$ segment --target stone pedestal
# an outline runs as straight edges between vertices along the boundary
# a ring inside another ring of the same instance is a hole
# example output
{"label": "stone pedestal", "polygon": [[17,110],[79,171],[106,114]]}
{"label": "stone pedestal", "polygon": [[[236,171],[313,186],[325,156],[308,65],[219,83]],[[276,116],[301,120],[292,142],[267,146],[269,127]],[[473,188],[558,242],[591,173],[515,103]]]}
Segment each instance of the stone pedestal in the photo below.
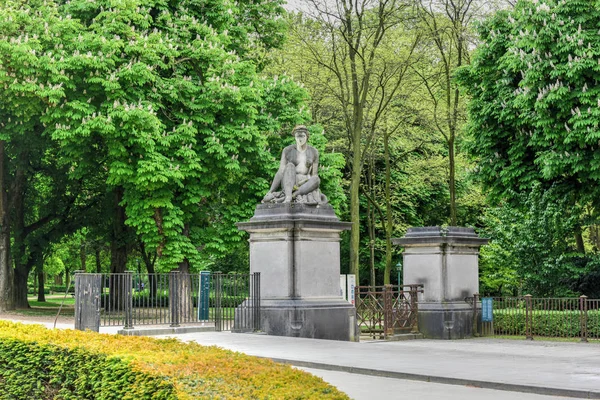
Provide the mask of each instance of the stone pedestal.
{"label": "stone pedestal", "polygon": [[419,330],[426,338],[445,339],[457,339],[472,337],[473,315],[472,306],[464,300],[479,292],[478,262],[479,248],[489,240],[478,237],[472,228],[449,227],[445,230],[439,227],[425,227],[423,228],[410,228],[404,238],[393,239],[393,243],[404,247],[403,284],[424,284],[424,293],[419,295]]}
{"label": "stone pedestal", "polygon": [[285,336],[340,340],[355,340],[357,334],[354,307],[341,297],[339,285],[340,265],[339,233],[350,228],[350,223],[340,222],[330,205],[311,206],[303,204],[259,204],[256,209],[254,217],[248,222],[238,223],[238,229],[250,232],[250,272],[261,272],[261,327],[267,334]]}

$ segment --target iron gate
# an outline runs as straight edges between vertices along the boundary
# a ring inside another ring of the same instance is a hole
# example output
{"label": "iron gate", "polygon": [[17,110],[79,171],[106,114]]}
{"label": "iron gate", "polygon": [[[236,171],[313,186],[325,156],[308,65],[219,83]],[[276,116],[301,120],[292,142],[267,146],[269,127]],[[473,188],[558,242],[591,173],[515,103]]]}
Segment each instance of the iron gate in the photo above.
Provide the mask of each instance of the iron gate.
{"label": "iron gate", "polygon": [[128,330],[135,326],[166,325],[173,327],[184,325],[214,325],[216,331],[260,331],[260,274],[228,274],[204,272],[197,274],[183,274],[176,271],[164,274],[138,274],[130,272],[115,274],[76,273],[75,277],[76,329],[89,329],[98,331],[100,326],[121,326]]}
{"label": "iron gate", "polygon": [[387,285],[383,286],[356,286],[355,291],[355,303],[358,327],[362,336],[366,336],[376,339],[384,339],[397,334],[418,332],[418,294],[423,292],[423,285]]}

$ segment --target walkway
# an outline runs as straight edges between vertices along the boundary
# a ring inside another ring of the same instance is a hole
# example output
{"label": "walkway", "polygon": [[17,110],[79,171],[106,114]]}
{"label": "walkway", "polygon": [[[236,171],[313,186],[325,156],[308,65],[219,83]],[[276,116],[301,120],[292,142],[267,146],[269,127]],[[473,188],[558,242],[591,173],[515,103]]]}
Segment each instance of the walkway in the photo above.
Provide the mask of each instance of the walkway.
{"label": "walkway", "polygon": [[[600,343],[551,342],[516,340],[475,339],[454,341],[418,340],[398,342],[364,342],[358,343],[279,337],[263,335],[205,332],[177,335],[181,341],[192,341],[205,345],[214,345],[224,348],[316,370],[335,371],[351,375],[348,379],[358,382],[366,376],[412,380],[517,392],[522,392],[517,397],[514,393],[506,398],[526,399],[524,393],[531,393],[556,396],[600,399]],[[344,387],[338,386],[341,390],[348,391]]]}

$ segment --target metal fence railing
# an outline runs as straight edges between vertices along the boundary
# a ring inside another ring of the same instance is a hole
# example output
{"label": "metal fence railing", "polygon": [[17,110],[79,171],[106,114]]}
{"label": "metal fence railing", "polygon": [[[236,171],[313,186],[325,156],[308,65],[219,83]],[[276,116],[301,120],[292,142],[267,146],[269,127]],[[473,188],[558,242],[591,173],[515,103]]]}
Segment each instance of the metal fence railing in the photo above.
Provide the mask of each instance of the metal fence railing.
{"label": "metal fence railing", "polygon": [[373,339],[385,339],[393,335],[403,333],[418,333],[418,294],[423,292],[423,285],[387,285],[383,286],[355,286],[355,303],[358,327],[362,336],[367,336]]}
{"label": "metal fence railing", "polygon": [[487,336],[523,336],[528,339],[536,337],[559,338],[577,338],[584,342],[592,339],[600,339],[600,299],[588,299],[586,295],[578,298],[535,298],[530,295],[518,297],[504,297],[482,298],[479,303],[479,296],[475,295],[474,307],[482,306],[474,313],[476,320],[474,324],[475,332],[480,335]]}
{"label": "metal fence railing", "polygon": [[183,274],[176,271],[162,274],[140,274],[129,272],[118,274],[94,274],[76,273],[76,321],[88,321],[95,320],[98,326],[121,326],[126,329],[146,325],[167,325],[174,327],[190,324],[214,324],[215,330],[220,331],[228,330],[245,331],[260,330],[260,274],[228,274],[204,272],[197,274]]}

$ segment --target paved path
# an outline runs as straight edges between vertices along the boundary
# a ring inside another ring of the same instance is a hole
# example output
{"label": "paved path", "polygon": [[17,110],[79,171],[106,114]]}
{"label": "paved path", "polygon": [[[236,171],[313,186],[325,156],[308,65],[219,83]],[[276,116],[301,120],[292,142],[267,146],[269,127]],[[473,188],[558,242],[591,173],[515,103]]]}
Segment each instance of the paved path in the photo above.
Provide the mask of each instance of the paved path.
{"label": "paved path", "polygon": [[418,340],[399,342],[364,342],[358,343],[279,337],[263,335],[204,332],[178,335],[179,340],[192,341],[205,345],[212,345],[257,356],[269,358],[301,367],[388,378],[406,379],[517,392],[568,397],[591,398],[600,398],[600,343],[543,342],[538,341],[479,339],[452,341]]}
{"label": "paved path", "polygon": [[[308,371],[331,383],[357,400],[370,400],[376,397],[396,398],[409,397],[424,400],[460,399],[465,400],[551,400],[573,397],[600,399],[600,342],[585,343],[482,339],[474,339],[454,341],[418,340],[399,342],[362,342],[358,343],[279,337],[256,334],[237,334],[226,332],[203,332],[176,335],[177,339],[211,345],[291,364]],[[72,323],[57,323],[57,329],[72,329]],[[102,328],[101,332],[114,334],[120,328]],[[41,323],[51,328],[53,323],[37,321],[20,321],[27,323]]]}

